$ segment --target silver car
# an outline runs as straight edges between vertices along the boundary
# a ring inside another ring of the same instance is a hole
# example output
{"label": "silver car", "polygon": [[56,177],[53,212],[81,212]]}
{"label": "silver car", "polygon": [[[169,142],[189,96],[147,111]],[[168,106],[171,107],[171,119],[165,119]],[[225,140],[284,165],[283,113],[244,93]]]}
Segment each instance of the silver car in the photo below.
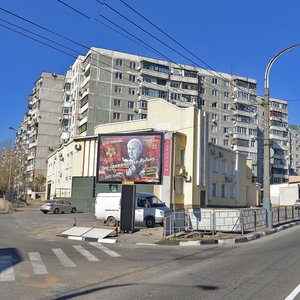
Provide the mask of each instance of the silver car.
{"label": "silver car", "polygon": [[53,212],[54,214],[63,213],[75,213],[76,211],[76,207],[71,204],[70,202],[63,200],[47,200],[41,205],[40,210],[45,214],[47,214],[49,212]]}

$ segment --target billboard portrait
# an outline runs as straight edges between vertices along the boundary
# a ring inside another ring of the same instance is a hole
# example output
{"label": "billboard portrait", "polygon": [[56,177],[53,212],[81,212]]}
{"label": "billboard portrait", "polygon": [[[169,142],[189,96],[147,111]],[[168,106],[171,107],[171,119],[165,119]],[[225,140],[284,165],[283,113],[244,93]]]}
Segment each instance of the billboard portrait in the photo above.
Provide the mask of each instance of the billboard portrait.
{"label": "billboard portrait", "polygon": [[158,132],[142,132],[144,133],[112,134],[100,134],[98,137],[98,153],[97,176],[97,181],[100,183],[117,183],[128,182],[140,184],[161,184],[163,139],[163,134]]}

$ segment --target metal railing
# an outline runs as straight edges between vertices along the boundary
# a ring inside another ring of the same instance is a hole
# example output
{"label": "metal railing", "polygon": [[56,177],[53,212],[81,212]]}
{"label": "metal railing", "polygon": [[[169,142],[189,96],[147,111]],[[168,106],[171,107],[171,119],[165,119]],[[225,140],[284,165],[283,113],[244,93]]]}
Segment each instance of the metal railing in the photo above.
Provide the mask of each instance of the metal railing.
{"label": "metal railing", "polygon": [[[267,210],[264,208],[250,208],[248,209],[208,209],[179,211],[173,212],[165,218],[164,227],[164,236],[175,236],[180,233],[184,232],[201,231],[208,232],[213,235],[218,232],[235,233],[239,233],[243,235],[252,232],[265,229],[268,227],[267,218]],[[296,209],[292,206],[284,206],[276,208],[272,208],[272,222],[273,226],[276,226],[300,219],[300,209]]]}

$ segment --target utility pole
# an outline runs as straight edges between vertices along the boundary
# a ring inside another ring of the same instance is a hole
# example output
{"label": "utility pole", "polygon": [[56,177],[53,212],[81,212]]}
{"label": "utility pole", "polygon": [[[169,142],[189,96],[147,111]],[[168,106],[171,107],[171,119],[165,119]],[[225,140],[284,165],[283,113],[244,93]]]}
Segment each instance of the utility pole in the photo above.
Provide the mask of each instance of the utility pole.
{"label": "utility pole", "polygon": [[264,82],[264,117],[265,121],[264,136],[264,176],[263,187],[264,193],[263,202],[263,206],[267,211],[267,226],[270,230],[273,226],[272,217],[272,209],[270,195],[270,179],[271,175],[270,154],[270,129],[269,125],[270,121],[270,117],[269,113],[270,109],[269,104],[270,106],[269,74],[273,64],[277,58],[287,51],[296,47],[300,46],[300,42],[284,49],[276,54],[269,62],[265,71]]}

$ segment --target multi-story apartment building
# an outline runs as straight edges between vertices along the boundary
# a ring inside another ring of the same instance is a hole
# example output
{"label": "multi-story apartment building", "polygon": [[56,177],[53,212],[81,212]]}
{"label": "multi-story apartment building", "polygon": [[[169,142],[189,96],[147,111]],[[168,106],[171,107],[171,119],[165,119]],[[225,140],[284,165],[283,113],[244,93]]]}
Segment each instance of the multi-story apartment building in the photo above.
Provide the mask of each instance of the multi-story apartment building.
{"label": "multi-story apartment building", "polygon": [[85,57],[79,57],[68,72],[66,77],[64,103],[64,111],[62,116],[63,132],[61,136],[61,143],[66,142],[76,136],[84,136],[93,134],[95,125],[130,120],[143,119],[147,117],[147,100],[157,98],[173,103],[180,107],[197,106],[210,113],[210,142],[216,144],[237,150],[256,161],[257,153],[257,129],[256,80],[224,73],[211,71],[186,65],[181,65],[171,62],[98,48],[92,48]]}
{"label": "multi-story apartment building", "polygon": [[23,166],[26,165],[26,169],[23,168],[22,177],[25,171],[26,182],[27,188],[35,188],[35,180],[40,177],[46,177],[47,165],[46,161],[51,151],[59,147],[60,141],[60,123],[59,119],[61,115],[63,89],[65,82],[65,76],[52,73],[43,72],[38,80],[33,84],[33,91],[28,100],[28,110],[24,117],[23,121],[17,132],[16,144],[17,158],[21,161]]}
{"label": "multi-story apartment building", "polygon": [[288,181],[289,169],[289,161],[290,153],[288,133],[288,106],[287,101],[273,98],[271,98],[270,101],[270,138],[271,144],[270,142],[271,153],[270,151],[271,159],[271,176],[270,183],[280,183]]}
{"label": "multi-story apartment building", "polygon": [[290,156],[290,168],[289,173],[295,175],[300,175],[300,126],[294,125],[289,125],[289,136]]}
{"label": "multi-story apartment building", "polygon": [[[29,138],[30,142],[28,152],[28,174],[31,179],[34,174],[44,174],[46,167],[46,159],[51,148],[56,148],[76,137],[93,135],[95,126],[106,123],[113,123],[123,121],[131,121],[147,118],[147,104],[149,99],[162,99],[182,107],[195,106],[208,113],[210,122],[209,129],[209,141],[210,143],[238,151],[248,157],[253,159],[253,164],[262,169],[263,164],[258,159],[258,148],[262,139],[263,125],[260,114],[261,100],[257,95],[256,80],[245,77],[230,74],[207,70],[197,67],[100,48],[91,48],[86,56],[79,56],[64,76],[54,76],[48,73],[44,73],[34,86],[34,92],[29,101],[29,120],[27,124],[31,131]],[[287,108],[283,100],[276,100],[271,108],[271,135],[274,140],[273,145],[276,150],[276,160],[272,169],[276,174],[274,178],[275,182],[286,179],[285,164],[278,154],[287,155],[285,149],[286,137],[284,132],[287,120]],[[262,176],[258,176],[258,181],[262,183]]]}

